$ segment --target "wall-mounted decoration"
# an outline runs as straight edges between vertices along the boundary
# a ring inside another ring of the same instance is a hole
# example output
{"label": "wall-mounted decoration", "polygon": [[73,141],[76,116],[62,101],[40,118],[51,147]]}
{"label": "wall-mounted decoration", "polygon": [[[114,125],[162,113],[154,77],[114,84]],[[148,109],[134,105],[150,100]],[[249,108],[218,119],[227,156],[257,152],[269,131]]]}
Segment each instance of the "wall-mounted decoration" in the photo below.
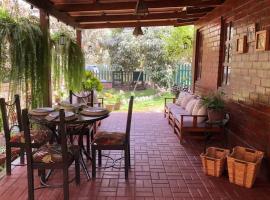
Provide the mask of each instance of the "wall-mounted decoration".
{"label": "wall-mounted decoration", "polygon": [[269,31],[267,30],[262,30],[264,31],[260,31],[256,32],[256,40],[255,47],[256,51],[263,51],[268,50],[269,46]]}
{"label": "wall-mounted decoration", "polygon": [[236,39],[236,53],[246,53],[247,49],[247,36],[245,35],[243,36],[241,36]]}
{"label": "wall-mounted decoration", "polygon": [[250,25],[247,27],[247,42],[254,42],[255,40],[256,31],[258,30],[258,24],[255,23]]}

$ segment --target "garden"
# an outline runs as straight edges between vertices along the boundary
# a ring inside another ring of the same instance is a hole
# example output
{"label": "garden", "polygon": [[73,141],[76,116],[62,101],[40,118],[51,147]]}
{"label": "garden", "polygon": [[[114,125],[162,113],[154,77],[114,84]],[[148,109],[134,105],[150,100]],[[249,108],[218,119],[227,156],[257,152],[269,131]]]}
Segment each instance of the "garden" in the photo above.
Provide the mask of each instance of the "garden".
{"label": "garden", "polygon": [[[100,96],[104,98],[104,103],[106,107],[109,107],[115,111],[119,112],[123,111],[127,111],[128,107],[128,99],[132,94],[135,98],[134,111],[137,112],[159,112],[163,111],[164,107],[164,98],[167,97],[172,97],[173,95],[168,91],[161,91],[157,89],[155,89],[149,88],[149,89],[137,91],[126,91],[113,89],[107,90],[103,90],[100,95]],[[118,107],[118,103],[120,103],[120,107]]]}
{"label": "garden", "polygon": [[[174,83],[174,77],[178,70],[177,65],[182,62],[190,63],[192,51],[193,33],[193,27],[147,28],[143,28],[144,35],[134,36],[132,29],[124,29],[88,30],[83,31],[83,39],[82,46],[76,42],[76,31],[52,17],[49,18],[51,28],[49,32],[42,30],[39,23],[39,14],[32,8],[21,1],[4,1],[0,9],[0,96],[12,101],[14,94],[19,94],[22,102],[22,107],[33,108],[43,106],[47,106],[51,103],[54,105],[68,98],[70,89],[75,92],[95,90],[104,100],[105,107],[115,112],[126,112],[128,108],[128,100],[131,95],[135,96],[134,112],[161,112],[163,108],[164,98],[173,96],[169,90]],[[106,89],[94,74],[85,70],[86,66],[92,64],[102,66],[108,70],[125,71],[129,72],[142,71],[148,74],[149,80],[144,90],[138,90],[135,85],[128,90],[121,88]],[[0,172],[5,160],[5,146],[1,115],[0,116]],[[51,99],[48,98],[51,92]],[[16,154],[16,148],[13,153]]]}

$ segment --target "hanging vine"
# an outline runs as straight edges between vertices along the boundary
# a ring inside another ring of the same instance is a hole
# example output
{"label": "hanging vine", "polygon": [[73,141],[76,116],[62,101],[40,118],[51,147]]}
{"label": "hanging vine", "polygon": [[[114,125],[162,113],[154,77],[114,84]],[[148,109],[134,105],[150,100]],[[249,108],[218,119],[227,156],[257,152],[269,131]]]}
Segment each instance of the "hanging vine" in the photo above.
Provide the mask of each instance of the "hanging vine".
{"label": "hanging vine", "polygon": [[45,88],[43,82],[44,72],[44,66],[48,64],[50,55],[43,52],[49,49],[49,47],[45,47],[44,38],[37,19],[35,18],[18,18],[14,20],[7,11],[0,9],[0,54],[1,58],[0,63],[0,71],[2,75],[2,78],[8,79],[10,87],[9,93],[11,98],[16,93],[24,92],[27,102],[31,102],[32,106],[35,107],[43,104],[43,92]]}
{"label": "hanging vine", "polygon": [[[62,90],[62,85],[66,89],[77,91],[81,89],[84,75],[84,65],[85,63],[83,51],[72,38],[69,34],[60,32],[54,35],[50,41],[49,38],[49,34],[46,34],[41,31],[38,19],[31,17],[30,18],[18,17],[14,18],[6,11],[0,8],[0,85],[3,81],[9,83],[9,95],[11,99],[15,93],[19,93],[26,101],[28,107],[30,101],[32,107],[35,107],[44,105],[44,96],[49,95],[44,91],[48,91],[49,84],[46,80],[48,79],[46,71],[51,64],[52,68],[52,78],[55,89]],[[60,37],[64,34],[65,40],[64,44],[60,44]]]}
{"label": "hanging vine", "polygon": [[77,91],[81,90],[82,86],[82,82],[84,78],[84,73],[85,61],[84,54],[81,48],[72,37],[68,33],[64,32],[59,32],[52,36],[53,45],[52,50],[52,61],[53,77],[53,81],[54,87],[60,89],[64,85],[66,89],[70,90]]}

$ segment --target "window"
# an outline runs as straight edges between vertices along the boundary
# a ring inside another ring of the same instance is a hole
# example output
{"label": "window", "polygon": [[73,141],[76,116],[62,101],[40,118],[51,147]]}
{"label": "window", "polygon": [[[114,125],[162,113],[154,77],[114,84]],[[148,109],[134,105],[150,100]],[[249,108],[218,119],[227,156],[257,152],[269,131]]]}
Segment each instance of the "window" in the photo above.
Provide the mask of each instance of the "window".
{"label": "window", "polygon": [[203,34],[198,30],[197,29],[196,40],[196,57],[195,64],[196,62],[195,67],[195,80],[197,80],[201,79],[202,65],[203,49]]}
{"label": "window", "polygon": [[230,22],[224,24],[224,49],[223,64],[222,84],[223,85],[229,85],[230,83],[231,62],[232,56],[233,35],[233,30],[232,23]]}

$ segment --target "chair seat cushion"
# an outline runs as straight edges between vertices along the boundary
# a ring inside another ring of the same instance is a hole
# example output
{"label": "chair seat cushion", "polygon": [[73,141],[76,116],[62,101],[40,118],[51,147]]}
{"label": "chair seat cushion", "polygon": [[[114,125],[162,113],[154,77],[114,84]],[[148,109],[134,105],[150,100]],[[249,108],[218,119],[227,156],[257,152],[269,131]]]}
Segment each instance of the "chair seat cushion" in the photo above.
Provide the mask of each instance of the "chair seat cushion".
{"label": "chair seat cushion", "polygon": [[[56,163],[63,162],[61,149],[61,145],[59,144],[46,144],[41,147],[36,151],[34,152],[33,157],[33,162],[44,163]],[[77,146],[72,145],[68,146],[68,160],[71,160],[74,154],[79,151],[79,147]]]}
{"label": "chair seat cushion", "polygon": [[104,131],[96,133],[94,139],[93,143],[96,143],[98,145],[123,145],[125,142],[125,138],[126,134],[121,132],[109,132]]}
{"label": "chair seat cushion", "polygon": [[[31,138],[32,143],[37,144],[42,144],[49,140],[51,135],[52,134],[48,131],[42,130],[30,130]],[[21,143],[25,143],[24,132],[22,131],[20,132],[11,134],[10,141],[11,142]]]}

